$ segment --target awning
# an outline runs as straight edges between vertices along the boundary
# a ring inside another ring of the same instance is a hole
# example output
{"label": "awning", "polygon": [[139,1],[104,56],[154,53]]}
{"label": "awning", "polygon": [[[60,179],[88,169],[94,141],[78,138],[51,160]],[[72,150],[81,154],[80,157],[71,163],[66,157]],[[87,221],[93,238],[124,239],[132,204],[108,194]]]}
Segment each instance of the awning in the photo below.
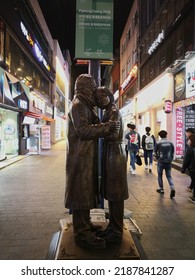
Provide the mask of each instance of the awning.
{"label": "awning", "polygon": [[42,115],[37,113],[31,112],[24,112],[24,115],[28,116],[33,118],[42,119]]}
{"label": "awning", "polygon": [[52,122],[55,121],[55,120],[51,118],[46,116],[42,116],[42,119],[48,121]]}

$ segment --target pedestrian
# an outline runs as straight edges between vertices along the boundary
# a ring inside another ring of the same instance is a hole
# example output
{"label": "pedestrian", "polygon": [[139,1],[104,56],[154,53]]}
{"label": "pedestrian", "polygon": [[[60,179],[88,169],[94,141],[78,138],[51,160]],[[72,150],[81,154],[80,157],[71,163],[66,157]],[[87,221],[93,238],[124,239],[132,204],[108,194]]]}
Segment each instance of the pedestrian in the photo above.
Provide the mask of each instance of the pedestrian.
{"label": "pedestrian", "polygon": [[125,138],[126,135],[129,131],[130,133],[130,123],[128,123],[127,126],[126,130],[124,132],[124,137],[123,137],[125,145],[126,158],[128,162],[128,152],[129,154],[128,147],[128,139]]}
{"label": "pedestrian", "polygon": [[145,133],[142,137],[142,148],[144,152],[144,158],[145,166],[145,170],[149,170],[150,174],[152,172],[153,160],[153,153],[156,142],[154,135],[151,135],[150,133],[151,129],[148,125],[146,128],[145,126],[146,135]]}
{"label": "pedestrian", "polygon": [[157,134],[159,135],[161,139],[160,141],[156,143],[154,150],[155,156],[156,157],[158,162],[157,163],[158,180],[159,188],[157,189],[157,193],[164,194],[163,179],[163,170],[165,170],[166,177],[168,181],[170,188],[170,196],[171,200],[175,195],[175,189],[173,181],[171,174],[171,162],[173,161],[174,155],[174,147],[173,143],[169,140],[167,138],[167,131],[163,130],[162,130]]}
{"label": "pedestrian", "polygon": [[188,138],[188,144],[189,146],[186,151],[183,162],[181,172],[184,173],[185,173],[186,169],[188,169],[191,180],[191,184],[192,196],[190,197],[189,198],[192,203],[195,203],[195,134],[190,134]]}
{"label": "pedestrian", "polygon": [[105,248],[106,244],[104,239],[96,237],[92,231],[94,226],[90,220],[90,209],[97,207],[98,201],[98,187],[97,164],[98,142],[98,138],[108,136],[113,131],[119,129],[119,125],[114,122],[104,123],[100,123],[96,111],[94,107],[96,106],[94,94],[96,90],[96,85],[92,76],[87,74],[81,74],[77,79],[75,83],[75,92],[71,107],[68,116],[68,147],[66,161],[66,178],[65,201],[65,207],[71,209],[73,217],[73,223],[74,239],[76,244],[81,247],[92,249]]}
{"label": "pedestrian", "polygon": [[[189,146],[189,141],[188,143],[189,137],[190,135],[195,134],[195,128],[187,128],[186,131],[185,135],[186,133],[186,152]],[[186,186],[187,191],[191,192],[192,190],[193,185],[192,187],[192,180],[189,186],[188,184],[187,188]]]}
{"label": "pedestrian", "polygon": [[130,155],[130,169],[131,173],[135,175],[136,173],[135,159],[137,154],[139,153],[140,145],[140,134],[136,132],[136,126],[134,124],[130,124],[130,132],[127,133],[125,137],[128,141],[128,148]]}
{"label": "pedestrian", "polygon": [[122,241],[123,231],[124,206],[124,202],[128,197],[127,171],[126,162],[126,157],[123,142],[123,134],[122,117],[114,101],[114,97],[112,93],[105,87],[99,87],[96,92],[96,98],[97,106],[101,109],[105,109],[103,117],[102,122],[107,122],[111,121],[120,122],[120,130],[112,133],[104,138],[102,168],[103,166],[102,179],[102,196],[108,201],[109,211],[109,223],[107,227],[104,231],[99,231],[98,236],[102,237],[107,243],[116,243]]}

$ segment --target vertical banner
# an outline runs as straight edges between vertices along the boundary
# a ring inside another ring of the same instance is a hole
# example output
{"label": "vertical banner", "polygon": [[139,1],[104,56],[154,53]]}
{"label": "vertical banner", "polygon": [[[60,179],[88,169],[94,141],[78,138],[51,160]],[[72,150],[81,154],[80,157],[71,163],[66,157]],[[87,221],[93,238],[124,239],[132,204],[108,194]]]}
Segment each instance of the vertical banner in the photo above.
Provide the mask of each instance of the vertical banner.
{"label": "vertical banner", "polygon": [[77,0],[76,5],[76,38],[75,53],[75,57],[79,59],[113,59],[113,0]]}
{"label": "vertical banner", "polygon": [[44,125],[46,126],[42,126],[41,130],[42,134],[41,137],[42,135],[42,149],[49,149],[51,148],[50,135],[50,126],[48,125]]}
{"label": "vertical banner", "polygon": [[184,145],[185,147],[184,130],[184,113],[183,108],[179,107],[181,108],[176,108],[176,157],[180,157],[183,156],[185,148]]}

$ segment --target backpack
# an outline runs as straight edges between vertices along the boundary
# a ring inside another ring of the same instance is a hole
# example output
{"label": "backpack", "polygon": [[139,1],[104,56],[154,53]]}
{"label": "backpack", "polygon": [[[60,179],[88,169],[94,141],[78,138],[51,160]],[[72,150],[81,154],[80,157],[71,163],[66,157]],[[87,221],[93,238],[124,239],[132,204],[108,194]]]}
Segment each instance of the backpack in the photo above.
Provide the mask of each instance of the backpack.
{"label": "backpack", "polygon": [[146,135],[145,142],[145,149],[148,150],[153,150],[154,148],[154,140],[152,136],[153,135]]}
{"label": "backpack", "polygon": [[134,133],[129,135],[130,137],[130,143],[133,144],[138,145],[138,134],[137,133]]}

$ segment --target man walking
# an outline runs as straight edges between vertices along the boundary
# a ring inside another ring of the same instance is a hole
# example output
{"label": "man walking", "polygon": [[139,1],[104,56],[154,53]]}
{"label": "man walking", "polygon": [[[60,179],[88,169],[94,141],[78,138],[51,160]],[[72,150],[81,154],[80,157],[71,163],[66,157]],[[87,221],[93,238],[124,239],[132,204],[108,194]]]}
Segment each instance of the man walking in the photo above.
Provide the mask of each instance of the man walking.
{"label": "man walking", "polygon": [[163,180],[162,178],[163,174],[163,170],[165,170],[166,177],[168,181],[170,188],[170,196],[171,200],[175,195],[175,190],[173,180],[171,174],[171,162],[173,161],[174,153],[174,147],[173,143],[169,140],[167,138],[167,131],[163,130],[162,130],[157,134],[159,135],[161,139],[156,145],[154,150],[155,154],[156,157],[158,161],[157,165],[158,179],[159,189],[157,189],[157,193],[164,194]]}
{"label": "man walking", "polygon": [[[148,167],[150,173],[152,172],[153,158],[153,152],[155,145],[156,141],[154,136],[150,134],[151,128],[147,126],[146,128],[145,126],[146,135],[145,133],[142,137],[142,146],[144,153],[145,170],[148,170]],[[149,160],[149,165],[148,162],[148,158]]]}
{"label": "man walking", "polygon": [[128,140],[128,149],[130,153],[130,169],[131,173],[135,175],[136,174],[136,170],[135,161],[136,155],[139,151],[140,147],[140,134],[135,131],[136,127],[134,124],[130,124],[129,129],[130,127],[130,132],[126,134],[125,138]]}

